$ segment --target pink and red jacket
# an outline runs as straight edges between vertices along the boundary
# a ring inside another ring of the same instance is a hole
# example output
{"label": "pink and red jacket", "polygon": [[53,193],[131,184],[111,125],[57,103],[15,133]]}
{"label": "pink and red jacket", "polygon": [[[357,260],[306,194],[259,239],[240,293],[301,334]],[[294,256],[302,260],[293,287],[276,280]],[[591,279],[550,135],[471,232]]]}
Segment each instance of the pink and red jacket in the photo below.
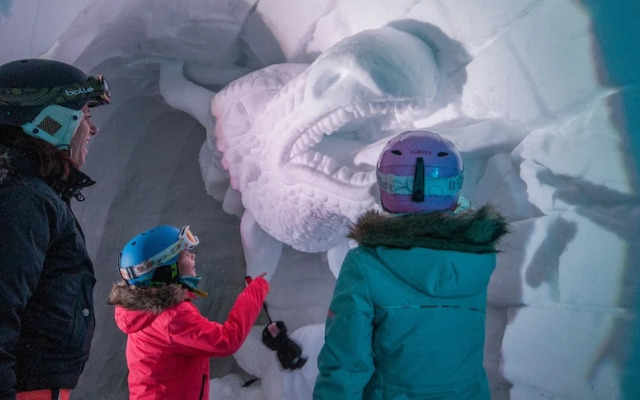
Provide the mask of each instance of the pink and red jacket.
{"label": "pink and red jacket", "polygon": [[257,277],[239,295],[225,322],[221,324],[204,318],[179,285],[170,285],[154,288],[138,288],[121,283],[114,285],[109,297],[109,303],[116,305],[115,316],[117,326],[128,335],[126,355],[129,372],[128,381],[131,400],[154,399],[209,399],[209,357],[225,357],[233,354],[241,347],[258,316],[269,289],[268,281]]}

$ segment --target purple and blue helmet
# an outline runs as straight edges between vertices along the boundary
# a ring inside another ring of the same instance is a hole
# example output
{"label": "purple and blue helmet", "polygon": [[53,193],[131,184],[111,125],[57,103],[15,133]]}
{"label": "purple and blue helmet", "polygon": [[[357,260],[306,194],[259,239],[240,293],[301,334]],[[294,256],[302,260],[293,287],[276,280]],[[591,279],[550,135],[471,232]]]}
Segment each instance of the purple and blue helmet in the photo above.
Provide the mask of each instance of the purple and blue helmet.
{"label": "purple and blue helmet", "polygon": [[389,141],[382,151],[377,164],[377,180],[380,191],[380,199],[384,209],[393,213],[410,213],[434,211],[454,210],[458,202],[460,190],[463,183],[463,164],[459,153],[453,143],[437,134],[429,131],[408,131],[400,134]]}

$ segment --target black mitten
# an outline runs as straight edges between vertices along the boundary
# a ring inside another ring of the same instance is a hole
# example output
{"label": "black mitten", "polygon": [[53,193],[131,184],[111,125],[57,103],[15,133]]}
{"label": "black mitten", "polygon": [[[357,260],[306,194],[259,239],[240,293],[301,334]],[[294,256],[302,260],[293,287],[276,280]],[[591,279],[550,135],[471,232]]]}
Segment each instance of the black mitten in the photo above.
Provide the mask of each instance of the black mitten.
{"label": "black mitten", "polygon": [[278,321],[271,323],[277,325],[278,332],[275,338],[269,330],[269,324],[264,328],[262,334],[262,341],[268,348],[277,352],[278,359],[283,368],[292,370],[302,368],[308,359],[301,357],[302,351],[300,346],[288,337],[286,327],[282,321]]}

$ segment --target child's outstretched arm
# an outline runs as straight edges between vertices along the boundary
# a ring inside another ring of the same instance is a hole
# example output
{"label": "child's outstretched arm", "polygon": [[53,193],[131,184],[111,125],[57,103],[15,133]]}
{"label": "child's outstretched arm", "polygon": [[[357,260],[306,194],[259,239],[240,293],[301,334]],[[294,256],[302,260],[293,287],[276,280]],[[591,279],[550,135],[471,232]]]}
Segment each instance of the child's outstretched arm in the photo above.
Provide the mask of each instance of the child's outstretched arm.
{"label": "child's outstretched arm", "polygon": [[169,326],[169,337],[174,348],[181,353],[200,356],[223,357],[231,355],[237,351],[245,341],[259,314],[269,290],[269,283],[264,279],[262,274],[251,281],[245,289],[240,293],[231,310],[226,321],[222,324],[214,321],[210,321],[201,315],[195,306],[189,302],[180,305],[172,310],[172,320]]}

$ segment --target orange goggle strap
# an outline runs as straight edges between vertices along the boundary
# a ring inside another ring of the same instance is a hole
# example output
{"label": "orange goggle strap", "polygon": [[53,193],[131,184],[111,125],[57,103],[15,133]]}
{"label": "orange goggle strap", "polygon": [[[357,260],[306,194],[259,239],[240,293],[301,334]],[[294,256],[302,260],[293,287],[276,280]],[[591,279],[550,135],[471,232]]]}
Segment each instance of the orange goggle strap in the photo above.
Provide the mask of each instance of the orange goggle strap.
{"label": "orange goggle strap", "polygon": [[201,296],[199,297],[206,298],[208,295],[208,293],[195,288],[188,288],[188,292],[189,291],[195,294]]}
{"label": "orange goggle strap", "polygon": [[206,298],[208,295],[208,293],[197,289],[197,285],[201,282],[201,277],[197,276],[179,276],[178,280],[182,287],[195,294],[201,297]]}
{"label": "orange goggle strap", "polygon": [[53,88],[0,88],[0,105],[16,107],[28,107],[51,104],[57,104],[63,106],[73,103],[81,104],[86,103],[91,107],[107,104],[111,103],[111,93],[107,82],[103,75],[90,76],[85,82],[52,87]]}

